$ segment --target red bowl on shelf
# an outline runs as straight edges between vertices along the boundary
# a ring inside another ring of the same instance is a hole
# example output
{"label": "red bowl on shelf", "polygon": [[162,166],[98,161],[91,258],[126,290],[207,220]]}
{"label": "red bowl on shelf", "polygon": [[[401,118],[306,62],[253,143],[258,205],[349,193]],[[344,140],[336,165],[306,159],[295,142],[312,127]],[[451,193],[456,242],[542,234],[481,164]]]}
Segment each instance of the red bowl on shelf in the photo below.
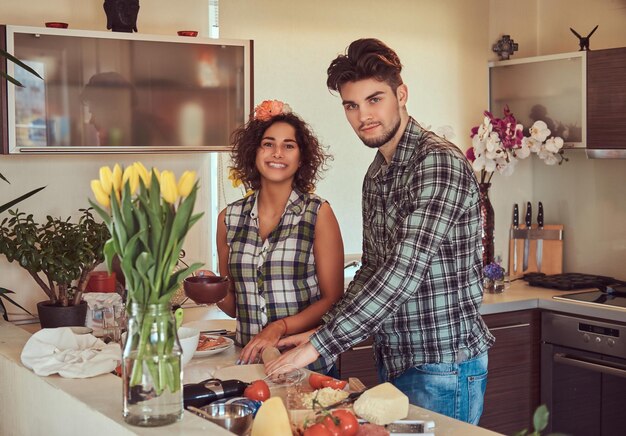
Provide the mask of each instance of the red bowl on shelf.
{"label": "red bowl on shelf", "polygon": [[185,279],[183,283],[183,288],[187,297],[188,297],[198,304],[213,304],[218,302],[226,296],[230,285],[230,281],[228,277],[212,276],[190,276]]}
{"label": "red bowl on shelf", "polygon": [[68,28],[68,23],[60,22],[46,22],[45,25],[46,27],[51,28],[64,28],[62,29]]}
{"label": "red bowl on shelf", "polygon": [[190,30],[182,30],[177,32],[178,36],[195,37],[198,35],[198,31]]}

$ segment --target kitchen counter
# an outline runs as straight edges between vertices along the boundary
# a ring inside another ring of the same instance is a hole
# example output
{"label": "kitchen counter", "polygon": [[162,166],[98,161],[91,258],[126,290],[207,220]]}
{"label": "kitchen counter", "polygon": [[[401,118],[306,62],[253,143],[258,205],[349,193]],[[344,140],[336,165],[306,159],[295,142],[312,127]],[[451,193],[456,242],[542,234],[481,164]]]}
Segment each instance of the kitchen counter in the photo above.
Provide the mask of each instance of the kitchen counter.
{"label": "kitchen counter", "polygon": [[[90,436],[107,435],[211,435],[219,436],[232,434],[210,422],[187,412],[181,422],[163,427],[147,428],[128,426],[123,420],[121,410],[122,379],[110,374],[86,379],[66,379],[59,376],[39,377],[20,363],[21,350],[31,334],[24,330],[0,319],[0,385],[2,389],[0,396],[0,434],[9,436],[30,434],[71,435],[83,436],[88,431]],[[496,433],[414,406],[410,406],[409,419],[434,420],[436,427],[434,431],[436,436],[488,436]],[[185,382],[197,381],[211,376],[214,369],[231,364],[236,360],[237,354],[235,348],[213,356],[194,360],[186,368]]]}
{"label": "kitchen counter", "polygon": [[570,290],[566,291],[530,286],[522,280],[517,280],[511,283],[510,287],[500,294],[484,294],[483,303],[480,309],[480,313],[485,315],[537,308],[614,321],[624,322],[626,318],[626,309],[610,306],[596,306],[578,302],[557,300],[551,297],[571,293],[588,291],[593,289]]}

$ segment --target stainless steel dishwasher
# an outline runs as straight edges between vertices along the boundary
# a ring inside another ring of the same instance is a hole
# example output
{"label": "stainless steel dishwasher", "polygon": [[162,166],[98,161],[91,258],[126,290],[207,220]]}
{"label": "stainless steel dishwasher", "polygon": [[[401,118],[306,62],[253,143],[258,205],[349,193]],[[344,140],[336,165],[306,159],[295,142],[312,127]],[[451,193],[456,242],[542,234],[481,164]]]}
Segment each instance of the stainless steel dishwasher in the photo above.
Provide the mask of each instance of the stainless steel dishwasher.
{"label": "stainless steel dishwasher", "polygon": [[550,415],[550,424],[548,430],[576,436],[622,436],[626,434],[626,323],[609,322],[550,312],[543,312],[542,317],[541,384],[541,401],[547,405]]}

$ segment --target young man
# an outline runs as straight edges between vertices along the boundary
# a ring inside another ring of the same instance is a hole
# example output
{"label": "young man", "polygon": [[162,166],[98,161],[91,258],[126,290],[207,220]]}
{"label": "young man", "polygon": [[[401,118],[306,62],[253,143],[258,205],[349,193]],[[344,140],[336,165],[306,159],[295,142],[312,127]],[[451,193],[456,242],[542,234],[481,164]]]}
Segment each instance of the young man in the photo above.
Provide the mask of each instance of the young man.
{"label": "young man", "polygon": [[328,70],[328,88],[340,94],[348,121],[364,144],[379,150],[365,177],[363,187],[363,251],[362,266],[342,299],[324,318],[325,323],[304,343],[301,338],[283,340],[283,344],[300,344],[267,367],[268,373],[288,362],[301,368],[321,355],[331,359],[369,336],[374,334],[376,358],[381,380],[391,382],[408,396],[411,403],[474,424],[478,423],[482,410],[487,374],[487,349],[495,342],[478,312],[482,299],[481,230],[478,185],[471,167],[458,147],[420,127],[407,113],[408,90],[400,75],[402,66],[396,53],[377,39],[362,39],[352,42],[346,53],[332,61]]}

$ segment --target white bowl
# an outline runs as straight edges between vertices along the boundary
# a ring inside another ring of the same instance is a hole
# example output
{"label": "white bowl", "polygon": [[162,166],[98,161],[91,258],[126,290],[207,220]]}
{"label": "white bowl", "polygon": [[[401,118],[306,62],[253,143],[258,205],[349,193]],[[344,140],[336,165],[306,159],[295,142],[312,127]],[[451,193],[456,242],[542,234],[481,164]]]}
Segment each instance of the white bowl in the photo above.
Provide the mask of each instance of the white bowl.
{"label": "white bowl", "polygon": [[178,329],[178,336],[180,344],[182,348],[182,366],[186,365],[192,358],[196,350],[199,340],[200,331],[197,328],[183,326]]}

